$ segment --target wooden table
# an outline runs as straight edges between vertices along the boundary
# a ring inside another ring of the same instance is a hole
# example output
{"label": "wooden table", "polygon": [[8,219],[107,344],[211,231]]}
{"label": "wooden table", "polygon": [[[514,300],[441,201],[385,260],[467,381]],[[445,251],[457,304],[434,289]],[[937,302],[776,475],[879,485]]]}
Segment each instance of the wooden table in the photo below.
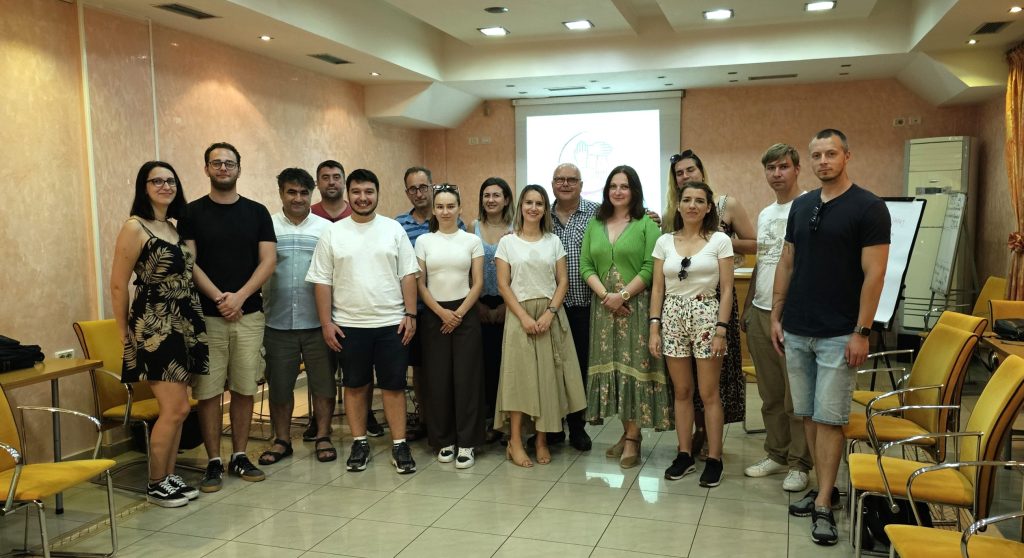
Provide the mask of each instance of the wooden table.
{"label": "wooden table", "polygon": [[[16,370],[0,374],[0,386],[5,392],[11,389],[32,385],[46,381],[50,382],[52,407],[59,407],[59,378],[93,370],[101,366],[104,361],[85,359],[54,359],[37,364],[32,368]],[[60,413],[52,413],[52,420],[54,461],[61,461]],[[63,495],[57,493],[55,511],[58,515],[63,513]]]}
{"label": "wooden table", "polygon": [[995,353],[999,359],[1004,359],[1010,355],[1016,355],[1024,358],[1024,341],[1010,341],[997,338],[993,332],[986,332],[981,339],[981,344]]}

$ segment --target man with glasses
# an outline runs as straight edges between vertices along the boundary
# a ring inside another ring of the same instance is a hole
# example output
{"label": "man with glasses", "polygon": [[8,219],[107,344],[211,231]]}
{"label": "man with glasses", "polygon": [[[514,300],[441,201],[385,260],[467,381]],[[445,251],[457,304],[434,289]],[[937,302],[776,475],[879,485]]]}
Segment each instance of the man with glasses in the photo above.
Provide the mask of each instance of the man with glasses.
{"label": "man with glasses", "polygon": [[[586,387],[589,356],[591,291],[581,277],[579,268],[583,239],[587,224],[600,206],[596,203],[581,198],[583,183],[579,168],[571,163],[561,163],[554,171],[551,185],[555,198],[552,215],[555,234],[560,238],[567,253],[569,288],[564,300],[564,308],[569,322],[582,376],[584,387]],[[591,439],[585,430],[584,409],[567,416],[570,446],[580,451],[589,451],[593,445]],[[565,439],[565,432],[547,433],[548,444],[562,443]]]}
{"label": "man with glasses", "polygon": [[232,452],[227,471],[247,481],[262,481],[266,476],[247,458],[246,451],[258,378],[263,372],[262,348],[265,324],[261,288],[274,271],[276,263],[276,238],[270,214],[263,205],[239,195],[236,186],[240,171],[240,155],[233,145],[221,142],[212,144],[205,152],[205,172],[211,183],[210,194],[190,203],[180,226],[180,234],[195,257],[194,280],[200,292],[210,351],[210,374],[198,377],[192,393],[198,401],[198,410],[204,443],[209,459],[207,470],[199,488],[205,493],[221,490],[224,468],[220,454],[222,419],[220,399],[226,387],[231,391],[230,406]]}
{"label": "man with glasses", "polygon": [[[404,174],[405,194],[413,206],[411,210],[396,216],[396,221],[402,225],[413,247],[420,236],[429,232],[429,222],[432,216],[433,207],[432,174],[430,170],[424,167],[413,166],[407,169]],[[420,370],[422,353],[419,336],[412,340],[409,350],[409,363],[413,368],[413,385],[417,400],[421,401]],[[425,426],[422,415],[416,425],[410,429],[408,436],[410,440],[415,440],[426,436]],[[460,217],[457,222],[459,229],[465,230],[465,225]],[[417,312],[423,311],[425,307],[422,303],[417,302]]]}
{"label": "man with glasses", "polygon": [[[345,183],[345,173],[342,164],[334,160],[325,160],[318,165],[316,173],[316,185],[321,197],[321,201],[311,206],[311,213],[332,222],[337,222],[351,215],[351,206],[345,199],[344,193]],[[367,421],[367,435],[373,437],[383,436],[384,430],[375,418],[372,408],[372,397],[373,393],[372,388],[368,390]],[[317,428],[316,421],[311,420],[309,425],[303,435],[303,441],[314,441],[317,436]]]}
{"label": "man with glasses", "polygon": [[805,490],[808,482],[808,473],[813,464],[803,429],[803,420],[793,414],[792,398],[789,389],[785,358],[774,350],[771,341],[771,307],[775,270],[782,253],[786,227],[793,200],[801,194],[798,182],[800,169],[798,152],[790,145],[779,143],[768,148],[761,160],[767,182],[777,200],[762,210],[757,219],[757,261],[739,324],[747,334],[746,339],[757,374],[758,390],[762,400],[761,412],[766,430],[764,445],[766,456],[743,471],[746,476],[758,478],[776,474],[788,473],[781,486],[785,491],[798,492]]}
{"label": "man with glasses", "polygon": [[405,394],[408,347],[416,332],[416,278],[419,268],[411,243],[402,228],[393,220],[376,214],[379,192],[379,181],[375,174],[365,169],[357,169],[348,176],[346,186],[353,215],[327,228],[316,246],[306,280],[314,284],[314,294],[323,337],[328,346],[339,354],[343,375],[346,416],[353,439],[346,470],[353,472],[364,471],[371,458],[371,449],[366,437],[366,411],[367,393],[376,373],[376,383],[381,390],[385,413],[393,439],[391,461],[399,474],[415,473],[416,465],[406,440],[406,411]]}
{"label": "man with glasses", "polygon": [[869,347],[869,337],[885,276],[890,240],[891,219],[884,201],[851,181],[846,169],[850,156],[846,135],[836,129],[825,129],[814,136],[809,145],[811,167],[822,187],[794,199],[786,227],[785,241],[774,279],[771,316],[771,340],[778,354],[785,354],[795,416],[803,417],[805,436],[817,470],[818,487],[788,507],[792,516],[811,516],[811,539],[819,545],[834,545],[839,540],[832,509],[839,506],[839,495],[835,485],[844,445],[842,426],[848,422],[857,368],[865,361]]}

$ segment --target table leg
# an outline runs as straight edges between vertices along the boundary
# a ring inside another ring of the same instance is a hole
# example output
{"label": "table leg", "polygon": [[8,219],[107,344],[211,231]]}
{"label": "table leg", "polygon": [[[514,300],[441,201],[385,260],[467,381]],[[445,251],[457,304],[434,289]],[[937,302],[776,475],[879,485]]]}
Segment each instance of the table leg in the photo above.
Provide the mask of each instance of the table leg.
{"label": "table leg", "polygon": [[[54,462],[61,462],[61,444],[60,413],[52,413],[53,446],[54,454]],[[59,408],[59,392],[58,379],[55,378],[50,381],[51,387],[51,405],[56,408]],[[55,514],[64,514],[63,499],[63,493],[58,493],[55,497],[56,501],[55,508]]]}

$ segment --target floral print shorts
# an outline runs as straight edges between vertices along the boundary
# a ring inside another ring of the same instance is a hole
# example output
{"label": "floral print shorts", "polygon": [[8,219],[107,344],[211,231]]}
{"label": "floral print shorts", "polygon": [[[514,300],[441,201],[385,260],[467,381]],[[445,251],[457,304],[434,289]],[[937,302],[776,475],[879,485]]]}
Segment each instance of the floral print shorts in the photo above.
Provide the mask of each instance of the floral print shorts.
{"label": "floral print shorts", "polygon": [[718,319],[719,301],[713,293],[687,297],[670,295],[666,297],[663,308],[662,319],[663,354],[666,356],[683,358],[692,356],[699,359],[711,358],[711,346]]}

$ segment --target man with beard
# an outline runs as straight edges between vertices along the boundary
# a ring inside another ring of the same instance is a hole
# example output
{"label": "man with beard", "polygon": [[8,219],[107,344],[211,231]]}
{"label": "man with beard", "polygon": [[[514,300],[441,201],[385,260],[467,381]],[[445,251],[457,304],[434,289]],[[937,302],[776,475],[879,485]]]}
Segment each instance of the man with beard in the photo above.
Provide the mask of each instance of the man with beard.
{"label": "man with beard", "polygon": [[314,293],[323,337],[328,346],[339,354],[343,376],[346,417],[354,440],[346,467],[351,472],[364,471],[371,457],[371,449],[366,437],[366,400],[367,392],[376,372],[376,384],[381,389],[385,413],[393,439],[391,461],[399,474],[414,473],[417,467],[405,438],[406,410],[405,395],[408,346],[416,331],[416,276],[419,270],[413,248],[404,230],[396,221],[376,214],[380,182],[372,171],[357,169],[346,180],[347,193],[353,212],[350,218],[335,223],[321,237],[316,247],[306,280],[314,284]]}
{"label": "man with beard", "polygon": [[[334,160],[325,160],[318,165],[316,173],[316,184],[321,196],[321,201],[311,206],[311,213],[332,222],[336,222],[350,216],[352,212],[351,206],[344,198],[345,173],[342,164]],[[375,418],[372,408],[372,385],[367,394],[367,434],[372,437],[382,437],[385,431]],[[317,436],[317,428],[316,421],[311,421],[303,435],[304,441],[313,441]]]}
{"label": "man with beard", "polygon": [[192,393],[198,401],[199,416],[204,443],[209,459],[207,470],[199,488],[204,492],[220,491],[224,469],[220,454],[222,419],[219,400],[226,386],[231,391],[230,412],[232,431],[232,452],[227,471],[247,481],[263,481],[265,474],[251,463],[245,452],[250,430],[254,396],[262,369],[261,351],[265,324],[261,288],[273,272],[276,264],[276,238],[270,214],[263,205],[238,195],[236,185],[240,172],[240,155],[233,145],[221,142],[212,144],[205,152],[205,172],[210,179],[211,189],[209,194],[190,203],[180,226],[180,235],[195,258],[194,280],[201,294],[210,351],[210,374],[198,377]]}

